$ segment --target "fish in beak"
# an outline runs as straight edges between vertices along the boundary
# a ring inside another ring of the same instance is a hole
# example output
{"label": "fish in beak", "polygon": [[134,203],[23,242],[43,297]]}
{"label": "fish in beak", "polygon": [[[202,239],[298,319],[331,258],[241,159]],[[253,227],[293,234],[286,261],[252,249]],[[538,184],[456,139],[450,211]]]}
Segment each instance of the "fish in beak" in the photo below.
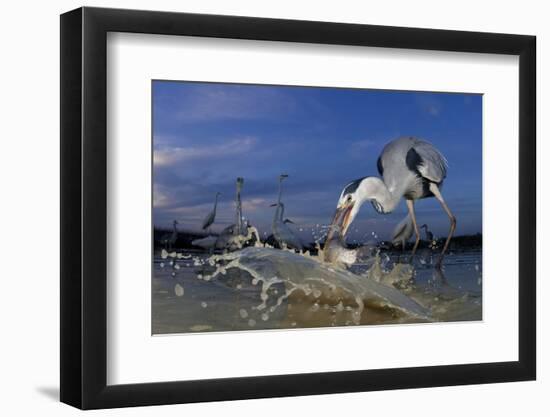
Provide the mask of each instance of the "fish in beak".
{"label": "fish in beak", "polygon": [[336,211],[329,230],[333,233],[338,232],[340,233],[342,237],[346,235],[348,229],[351,222],[351,213],[354,206],[354,202],[350,202],[338,207]]}

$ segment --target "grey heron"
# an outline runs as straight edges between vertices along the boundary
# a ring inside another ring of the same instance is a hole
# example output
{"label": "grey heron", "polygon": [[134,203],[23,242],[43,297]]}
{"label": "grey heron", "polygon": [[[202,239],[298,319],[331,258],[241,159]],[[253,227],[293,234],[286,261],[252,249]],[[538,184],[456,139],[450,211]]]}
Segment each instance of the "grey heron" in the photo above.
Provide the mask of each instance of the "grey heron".
{"label": "grey heron", "polygon": [[293,222],[288,219],[283,220],[284,210],[284,204],[281,202],[271,205],[272,207],[277,206],[273,220],[272,225],[272,232],[274,237],[281,247],[285,246],[291,248],[301,251],[303,250],[303,245],[300,239],[292,230],[287,224]]}
{"label": "grey heron", "polygon": [[245,243],[249,241],[248,236],[253,228],[247,224],[243,224],[241,193],[244,182],[243,177],[238,177],[236,180],[236,195],[235,199],[236,209],[236,222],[224,228],[218,236],[213,247],[216,249],[227,250],[231,251],[232,250],[240,249]]}
{"label": "grey heron", "polygon": [[170,233],[165,234],[161,237],[160,241],[165,245],[165,249],[171,250],[173,245],[176,243],[178,236],[178,232],[177,225],[179,224],[176,219],[173,222],[173,231]]}
{"label": "grey heron", "polygon": [[431,245],[434,239],[433,233],[429,230],[427,224],[422,224],[424,225],[420,226],[420,229],[424,229],[424,234],[425,232],[426,239],[429,243]]}
{"label": "grey heron", "polygon": [[287,224],[293,222],[287,219],[283,220],[284,212],[284,205],[281,200],[282,194],[282,181],[289,176],[286,174],[281,174],[279,177],[279,190],[277,203],[271,205],[271,207],[277,206],[272,223],[272,232],[274,237],[281,247],[286,246],[300,251],[303,250],[303,245],[301,241]]}
{"label": "grey heron", "polygon": [[233,229],[233,233],[235,236],[243,234],[242,213],[241,193],[244,182],[244,180],[241,176],[236,179],[236,219],[235,226]]}
{"label": "grey heron", "polygon": [[436,265],[440,268],[445,253],[456,227],[456,219],[443,198],[440,190],[447,173],[447,162],[444,156],[431,143],[412,137],[402,137],[392,141],[385,146],[377,161],[377,168],[382,178],[370,176],[358,179],[345,186],[339,199],[336,212],[331,227],[339,227],[344,236],[364,202],[370,201],[376,211],[383,214],[392,212],[403,197],[405,199],[416,237],[412,253],[414,257],[420,240],[420,232],[416,219],[414,208],[414,201],[425,198],[434,197],[438,200],[450,220],[450,227],[448,236]]}
{"label": "grey heron", "polygon": [[218,200],[219,195],[221,195],[221,193],[217,192],[215,196],[215,200],[213,208],[213,210],[205,217],[201,226],[202,230],[207,230],[209,233],[210,226],[214,223],[216,215],[217,206]]}

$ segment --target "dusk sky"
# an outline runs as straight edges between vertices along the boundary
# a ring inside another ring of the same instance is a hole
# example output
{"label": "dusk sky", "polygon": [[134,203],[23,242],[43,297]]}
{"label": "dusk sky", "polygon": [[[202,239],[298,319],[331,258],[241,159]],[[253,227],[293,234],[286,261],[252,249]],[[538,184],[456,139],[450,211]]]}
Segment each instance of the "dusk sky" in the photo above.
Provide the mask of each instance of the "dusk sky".
{"label": "dusk sky", "polygon": [[[482,95],[373,90],[153,81],[154,225],[168,229],[176,218],[182,230],[199,230],[203,218],[212,210],[215,193],[221,192],[215,224],[211,231],[218,231],[235,221],[235,180],[239,175],[245,179],[242,195],[244,216],[263,233],[269,234],[275,209],[269,206],[277,200],[279,173],[289,174],[283,189],[284,215],[292,220],[303,238],[311,240],[311,228],[330,222],[343,187],[354,179],[377,174],[376,160],[386,143],[400,136],[415,136],[433,143],[446,157],[449,163],[448,174],[442,189],[443,196],[457,217],[457,235],[479,233],[482,229]],[[403,200],[393,214],[379,215],[366,203],[350,228],[348,240],[390,240],[393,227],[407,214]],[[419,224],[427,223],[436,236],[446,236],[449,224],[447,216],[434,198],[417,200],[416,208]]]}

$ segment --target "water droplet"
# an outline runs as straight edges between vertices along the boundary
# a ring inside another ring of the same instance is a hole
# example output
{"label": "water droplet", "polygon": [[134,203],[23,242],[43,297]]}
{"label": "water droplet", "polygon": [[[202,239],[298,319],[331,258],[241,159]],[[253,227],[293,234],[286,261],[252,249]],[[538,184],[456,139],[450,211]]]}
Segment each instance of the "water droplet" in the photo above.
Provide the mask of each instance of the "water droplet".
{"label": "water droplet", "polygon": [[206,308],[208,306],[207,302],[203,302],[205,301],[201,302],[201,307]]}
{"label": "water droplet", "polygon": [[180,284],[176,284],[174,290],[176,296],[180,297],[184,295],[184,289]]}
{"label": "water droplet", "polygon": [[263,313],[261,316],[261,317],[263,321],[267,321],[269,319],[269,315],[267,313]]}
{"label": "water droplet", "polygon": [[253,319],[249,319],[248,324],[250,327],[254,327],[256,325],[256,321]]}
{"label": "water droplet", "polygon": [[243,319],[248,317],[248,312],[244,309],[240,309],[239,312],[240,315]]}

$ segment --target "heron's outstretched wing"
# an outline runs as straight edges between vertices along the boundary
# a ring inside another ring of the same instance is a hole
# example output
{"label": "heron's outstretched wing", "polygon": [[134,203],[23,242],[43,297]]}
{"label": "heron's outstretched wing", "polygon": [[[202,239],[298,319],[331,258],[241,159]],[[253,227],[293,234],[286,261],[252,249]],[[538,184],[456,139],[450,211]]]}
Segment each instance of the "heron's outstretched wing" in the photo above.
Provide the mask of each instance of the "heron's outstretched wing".
{"label": "heron's outstretched wing", "polygon": [[447,160],[431,143],[420,140],[416,140],[413,146],[407,154],[406,161],[409,168],[417,170],[421,176],[432,182],[439,184],[446,178],[447,170]]}

